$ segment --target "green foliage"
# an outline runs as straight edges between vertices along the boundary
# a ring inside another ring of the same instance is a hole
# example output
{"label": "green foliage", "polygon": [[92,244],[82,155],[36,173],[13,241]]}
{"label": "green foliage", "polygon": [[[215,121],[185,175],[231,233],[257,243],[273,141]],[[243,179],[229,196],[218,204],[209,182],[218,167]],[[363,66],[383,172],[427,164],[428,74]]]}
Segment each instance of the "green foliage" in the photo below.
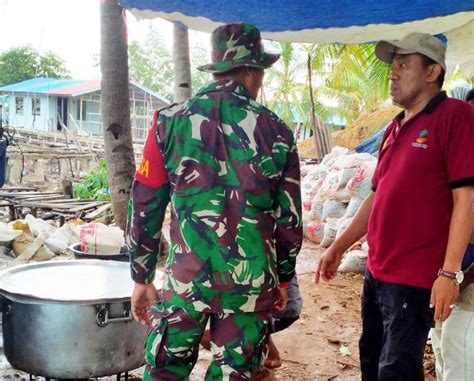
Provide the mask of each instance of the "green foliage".
{"label": "green foliage", "polygon": [[74,197],[84,199],[94,199],[98,201],[107,201],[111,200],[110,194],[107,193],[108,187],[108,182],[106,170],[106,164],[105,160],[100,160],[98,169],[93,171],[87,176],[85,178],[82,183],[77,183],[73,185],[74,193]]}
{"label": "green foliage", "polygon": [[338,55],[332,59],[331,70],[326,80],[326,86],[331,89],[333,98],[338,102],[341,114],[348,120],[353,120],[361,114],[369,112],[379,107],[389,96],[389,80],[390,66],[378,60],[375,54],[375,44],[350,44],[346,45],[342,45]]}
{"label": "green foliage", "polygon": [[61,78],[69,78],[69,74],[64,63],[58,56],[51,52],[45,54],[41,54],[30,46],[12,48],[0,54],[0,87],[38,77]]}
{"label": "green foliage", "polygon": [[374,44],[302,44],[280,43],[281,58],[268,72],[265,82],[265,89],[269,107],[274,110],[286,121],[293,125],[300,121],[305,127],[311,127],[311,107],[308,65],[309,56],[315,110],[318,117],[326,121],[333,118],[352,120],[362,112],[366,112],[378,107],[389,97],[389,83],[388,78],[390,67],[376,59],[374,52]]}
{"label": "green foliage", "polygon": [[[128,46],[129,66],[129,73],[130,79],[154,91],[172,101],[174,97],[173,90],[174,79],[172,51],[167,46],[164,39],[155,27],[150,27],[146,40],[143,44],[136,41],[130,42]],[[190,46],[191,71],[193,94],[208,81],[210,80],[209,74],[198,71],[195,67],[208,63],[208,60],[205,48],[201,44]]]}
{"label": "green foliage", "polygon": [[190,46],[191,73],[192,83],[192,91],[193,95],[207,83],[212,79],[209,73],[197,70],[197,67],[207,64],[212,61],[211,60],[205,47],[200,43]]}
{"label": "green foliage", "polygon": [[[389,99],[389,82],[390,66],[377,59],[375,55],[375,44],[312,44],[267,42],[281,51],[281,57],[266,73],[264,85],[260,100],[276,113],[291,126],[301,123],[306,127],[310,127],[312,114],[308,66],[308,56],[310,60],[314,106],[318,118],[325,121],[335,118],[350,122],[363,113],[367,113],[378,108]],[[173,64],[171,51],[167,48],[164,40],[155,29],[151,28],[147,39],[143,45],[136,42],[129,43],[130,78],[135,81],[165,96],[169,99],[173,100]],[[193,94],[212,78],[208,74],[196,70],[197,66],[210,62],[209,54],[202,45],[194,44],[190,48]],[[449,89],[449,76],[445,87]],[[471,84],[474,79],[470,78]]]}
{"label": "green foliage", "polygon": [[164,39],[151,27],[146,40],[143,45],[136,41],[131,42],[128,47],[129,65],[129,73],[130,79],[156,92],[170,100],[173,100],[173,66],[172,55],[166,47]]}

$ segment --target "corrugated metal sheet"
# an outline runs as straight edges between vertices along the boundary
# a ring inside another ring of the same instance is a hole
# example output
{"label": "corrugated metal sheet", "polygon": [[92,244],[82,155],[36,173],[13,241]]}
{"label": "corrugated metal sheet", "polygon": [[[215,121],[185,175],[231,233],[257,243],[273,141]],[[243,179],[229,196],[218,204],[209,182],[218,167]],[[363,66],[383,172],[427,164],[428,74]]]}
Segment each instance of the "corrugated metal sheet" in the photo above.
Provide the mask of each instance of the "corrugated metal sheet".
{"label": "corrugated metal sheet", "polygon": [[[67,97],[69,96],[74,97],[101,90],[101,84],[100,80],[68,80],[39,77],[34,79],[28,80],[0,88],[0,92],[13,93],[19,93],[38,94],[56,96]],[[167,104],[171,103],[166,98],[134,82],[130,81],[130,86],[134,87],[140,92],[145,92],[146,96],[150,96]]]}
{"label": "corrugated metal sheet", "polygon": [[6,86],[0,88],[0,91],[5,92],[20,92],[42,94],[51,94],[55,91],[68,87],[79,85],[91,81],[79,80],[68,80],[39,77],[32,79],[28,80]]}
{"label": "corrugated metal sheet", "polygon": [[91,80],[89,81],[83,81],[80,83],[67,86],[60,88],[55,89],[48,92],[49,95],[70,96],[75,96],[92,92],[97,91],[101,89],[101,85],[100,80]]}

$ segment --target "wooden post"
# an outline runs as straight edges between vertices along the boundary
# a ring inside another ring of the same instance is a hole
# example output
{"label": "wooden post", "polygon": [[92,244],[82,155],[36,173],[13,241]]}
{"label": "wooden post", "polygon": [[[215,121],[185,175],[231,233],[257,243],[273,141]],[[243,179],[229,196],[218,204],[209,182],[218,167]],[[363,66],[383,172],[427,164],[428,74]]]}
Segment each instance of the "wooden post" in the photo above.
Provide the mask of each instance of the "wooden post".
{"label": "wooden post", "polygon": [[83,126],[83,102],[82,98],[79,99],[80,103],[80,114],[79,112],[80,118],[80,128],[82,134]]}
{"label": "wooden post", "polygon": [[317,125],[315,107],[313,94],[312,83],[311,55],[308,51],[307,67],[308,73],[309,88],[311,107],[311,119],[314,138],[315,140],[316,156],[320,161],[323,156],[321,143],[322,141],[322,137],[321,132]]}
{"label": "wooden post", "polygon": [[8,206],[9,212],[9,221],[14,221],[16,218],[15,206],[13,204]]}

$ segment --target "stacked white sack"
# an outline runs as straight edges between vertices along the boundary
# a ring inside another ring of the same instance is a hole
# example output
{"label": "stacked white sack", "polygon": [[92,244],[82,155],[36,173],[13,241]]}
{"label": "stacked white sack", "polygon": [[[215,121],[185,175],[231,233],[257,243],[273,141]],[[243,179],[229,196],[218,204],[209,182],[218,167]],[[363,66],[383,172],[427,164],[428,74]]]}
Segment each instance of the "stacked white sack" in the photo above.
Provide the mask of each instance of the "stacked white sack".
{"label": "stacked white sack", "polygon": [[313,242],[318,243],[323,247],[328,247],[335,239],[348,225],[360,206],[363,200],[370,193],[373,174],[376,166],[376,159],[369,154],[361,153],[348,154],[348,149],[336,146],[331,152],[323,158],[321,164],[304,166],[301,168],[302,180],[303,221],[306,237]]}

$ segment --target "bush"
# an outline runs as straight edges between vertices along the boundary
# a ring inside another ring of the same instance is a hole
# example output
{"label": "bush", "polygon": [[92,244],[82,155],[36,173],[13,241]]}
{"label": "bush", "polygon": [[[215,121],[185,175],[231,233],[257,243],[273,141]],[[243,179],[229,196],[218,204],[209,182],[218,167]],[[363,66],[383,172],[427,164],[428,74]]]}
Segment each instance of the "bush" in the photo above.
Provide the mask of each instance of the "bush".
{"label": "bush", "polygon": [[75,183],[73,187],[74,193],[74,197],[84,199],[94,199],[98,201],[107,201],[111,200],[109,192],[108,182],[106,170],[106,163],[103,159],[99,161],[99,165],[98,169],[93,171],[88,175],[84,179],[82,183]]}

